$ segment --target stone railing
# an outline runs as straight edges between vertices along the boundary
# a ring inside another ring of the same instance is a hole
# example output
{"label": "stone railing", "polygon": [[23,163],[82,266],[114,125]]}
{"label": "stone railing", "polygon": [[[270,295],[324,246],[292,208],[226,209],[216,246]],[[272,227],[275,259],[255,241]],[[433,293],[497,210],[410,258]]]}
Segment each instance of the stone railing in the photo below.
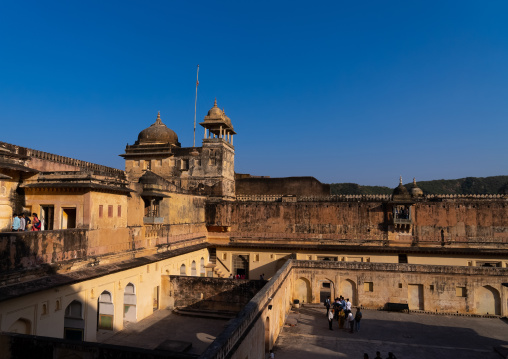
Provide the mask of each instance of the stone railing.
{"label": "stone railing", "polygon": [[125,176],[124,171],[117,169],[84,161],[49,153],[42,151],[19,146],[3,142],[0,142],[1,145],[17,154],[23,155],[38,159],[45,160],[78,167],[92,172],[96,174],[103,174],[124,178]]}
{"label": "stone railing", "polygon": [[291,272],[292,266],[292,260],[288,260],[277,272],[272,278],[251,300],[238,315],[212,343],[200,357],[208,359],[223,359],[231,357],[238,345],[252,328],[255,321],[259,320],[261,313],[275,295],[278,290],[287,279]]}

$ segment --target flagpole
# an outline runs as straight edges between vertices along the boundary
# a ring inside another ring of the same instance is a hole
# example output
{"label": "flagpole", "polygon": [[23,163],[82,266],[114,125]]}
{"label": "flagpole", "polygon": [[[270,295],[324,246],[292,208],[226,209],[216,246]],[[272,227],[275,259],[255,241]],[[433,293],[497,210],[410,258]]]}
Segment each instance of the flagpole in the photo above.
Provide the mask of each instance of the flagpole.
{"label": "flagpole", "polygon": [[199,70],[199,63],[197,66],[197,74],[196,87],[195,104],[194,122],[194,134],[193,143],[193,147],[195,147],[196,126],[196,118],[197,100],[197,94],[199,82],[198,80]]}

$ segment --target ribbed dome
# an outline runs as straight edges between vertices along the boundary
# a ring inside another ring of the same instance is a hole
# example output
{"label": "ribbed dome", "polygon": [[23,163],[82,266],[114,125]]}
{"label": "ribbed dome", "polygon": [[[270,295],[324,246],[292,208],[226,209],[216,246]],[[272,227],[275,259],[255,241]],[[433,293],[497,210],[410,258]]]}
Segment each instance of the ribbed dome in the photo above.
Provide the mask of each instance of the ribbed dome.
{"label": "ribbed dome", "polygon": [[170,129],[160,120],[160,111],[157,116],[156,122],[149,127],[140,132],[138,136],[138,143],[141,144],[164,144],[162,143],[178,144],[178,136],[174,131]]}

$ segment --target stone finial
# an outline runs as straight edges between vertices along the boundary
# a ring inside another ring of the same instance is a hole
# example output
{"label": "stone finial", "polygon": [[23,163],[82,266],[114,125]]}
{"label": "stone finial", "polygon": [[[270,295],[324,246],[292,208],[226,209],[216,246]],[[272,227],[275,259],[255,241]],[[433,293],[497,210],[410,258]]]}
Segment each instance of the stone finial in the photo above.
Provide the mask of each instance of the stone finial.
{"label": "stone finial", "polygon": [[162,122],[160,116],[160,111],[158,111],[156,122],[158,124],[162,124]]}
{"label": "stone finial", "polygon": [[416,181],[414,176],[413,181],[413,185],[416,186]]}
{"label": "stone finial", "polygon": [[402,185],[403,184],[402,181],[402,176],[400,176],[399,184]]}
{"label": "stone finial", "polygon": [[214,107],[218,107],[217,104],[217,100],[215,97],[214,106]]}

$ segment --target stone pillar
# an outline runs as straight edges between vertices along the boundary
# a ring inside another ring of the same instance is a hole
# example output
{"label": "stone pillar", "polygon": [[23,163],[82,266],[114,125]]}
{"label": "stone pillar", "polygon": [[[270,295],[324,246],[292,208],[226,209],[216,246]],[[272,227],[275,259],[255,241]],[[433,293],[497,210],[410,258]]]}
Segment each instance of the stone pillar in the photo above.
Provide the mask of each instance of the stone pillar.
{"label": "stone pillar", "polygon": [[208,138],[207,137],[207,130],[205,126],[204,131],[204,139]]}
{"label": "stone pillar", "polygon": [[233,135],[231,135],[231,145],[233,145]]}
{"label": "stone pillar", "polygon": [[220,138],[223,138],[222,126],[221,124],[219,133],[220,135],[219,134]]}

